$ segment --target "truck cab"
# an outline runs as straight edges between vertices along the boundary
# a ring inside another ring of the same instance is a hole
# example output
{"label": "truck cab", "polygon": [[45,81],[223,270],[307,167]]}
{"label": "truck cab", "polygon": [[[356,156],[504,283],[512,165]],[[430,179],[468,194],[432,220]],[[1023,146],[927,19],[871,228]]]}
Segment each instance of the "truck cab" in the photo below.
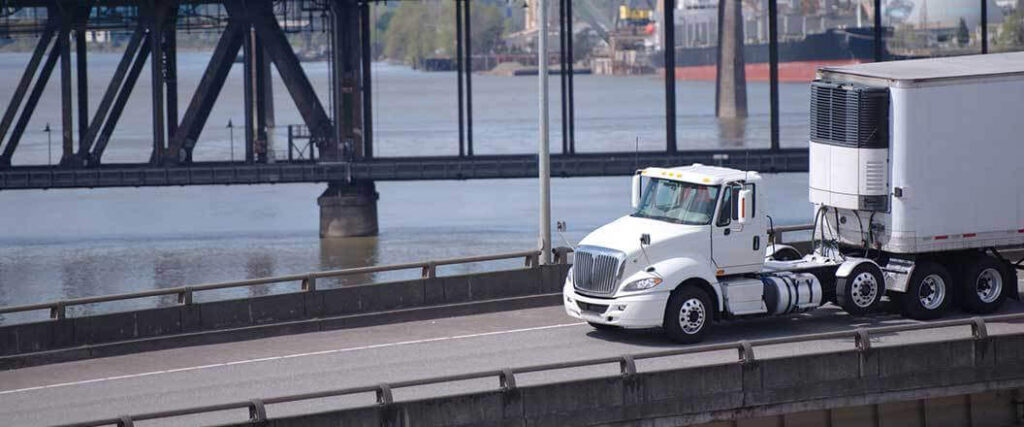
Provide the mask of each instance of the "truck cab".
{"label": "truck cab", "polygon": [[[727,278],[753,275],[762,271],[767,237],[763,216],[757,212],[757,184],[761,178],[759,173],[695,164],[690,166],[673,168],[648,168],[636,172],[631,183],[632,212],[592,232],[581,241],[575,252],[575,260],[564,287],[565,307],[569,315],[582,319],[598,328],[646,328],[663,326],[671,333],[674,326],[678,329],[704,332],[706,325],[724,310],[726,298],[720,283]],[[679,322],[669,321],[665,314],[672,302],[678,305]],[[750,299],[737,294],[734,299],[737,303]],[[759,290],[756,296],[759,307],[763,294]]]}

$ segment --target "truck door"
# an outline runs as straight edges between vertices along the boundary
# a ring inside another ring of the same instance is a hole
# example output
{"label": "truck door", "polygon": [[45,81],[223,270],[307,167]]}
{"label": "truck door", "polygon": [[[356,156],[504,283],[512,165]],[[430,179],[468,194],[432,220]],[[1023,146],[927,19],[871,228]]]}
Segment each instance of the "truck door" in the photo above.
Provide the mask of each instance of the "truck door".
{"label": "truck door", "polygon": [[719,275],[728,275],[755,272],[759,271],[763,262],[764,254],[764,241],[767,237],[762,235],[761,217],[757,211],[756,202],[749,207],[749,217],[744,224],[740,224],[738,220],[739,208],[735,202],[739,196],[739,189],[751,190],[753,195],[752,202],[756,200],[755,184],[734,183],[724,187],[712,228],[712,259],[719,271]]}

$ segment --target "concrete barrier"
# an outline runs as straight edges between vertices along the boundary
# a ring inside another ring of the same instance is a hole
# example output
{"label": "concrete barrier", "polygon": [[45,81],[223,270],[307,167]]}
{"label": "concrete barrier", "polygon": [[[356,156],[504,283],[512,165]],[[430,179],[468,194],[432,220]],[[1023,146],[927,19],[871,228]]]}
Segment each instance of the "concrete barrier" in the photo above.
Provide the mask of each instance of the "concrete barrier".
{"label": "concrete barrier", "polygon": [[39,322],[0,326],[0,369],[9,369],[37,364],[111,355],[162,348],[249,339],[291,333],[316,331],[481,312],[505,310],[560,303],[560,290],[569,265],[562,264],[520,269],[422,279],[209,302],[73,318],[69,317]]}
{"label": "concrete barrier", "polygon": [[830,425],[834,426],[931,425],[1003,426],[1023,422],[1024,401],[1024,335],[977,338],[766,359],[759,359],[664,371],[638,373],[387,404],[290,417],[270,418],[262,425],[279,427],[321,425],[408,426],[417,425],[506,425],[527,426],[598,425],[736,425]]}

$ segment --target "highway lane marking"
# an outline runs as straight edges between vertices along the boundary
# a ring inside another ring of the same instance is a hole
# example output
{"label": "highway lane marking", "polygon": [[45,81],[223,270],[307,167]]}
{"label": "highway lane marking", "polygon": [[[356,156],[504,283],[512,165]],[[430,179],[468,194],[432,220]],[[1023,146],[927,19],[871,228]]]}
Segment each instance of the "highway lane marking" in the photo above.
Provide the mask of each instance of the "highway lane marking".
{"label": "highway lane marking", "polygon": [[270,361],[322,355],[342,353],[428,343],[451,340],[474,338],[506,334],[536,331],[582,325],[587,322],[577,322],[511,330],[442,337],[369,345],[365,346],[325,350],[310,352],[241,360],[235,361],[188,367],[138,373],[61,383],[10,390],[0,391],[0,395],[5,395],[54,388],[82,385],[110,381],[138,378],[157,375],[176,373]]}

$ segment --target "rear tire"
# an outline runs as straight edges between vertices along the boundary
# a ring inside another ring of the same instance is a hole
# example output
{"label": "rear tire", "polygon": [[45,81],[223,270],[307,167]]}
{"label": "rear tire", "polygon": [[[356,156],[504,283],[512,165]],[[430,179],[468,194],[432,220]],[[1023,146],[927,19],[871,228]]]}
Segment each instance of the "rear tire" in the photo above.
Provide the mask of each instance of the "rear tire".
{"label": "rear tire", "polygon": [[791,261],[800,260],[802,257],[799,252],[795,249],[790,247],[781,247],[769,258],[776,261]]}
{"label": "rear tire", "polygon": [[711,303],[711,298],[702,290],[694,286],[683,285],[683,287],[672,294],[667,305],[663,325],[665,331],[669,338],[677,342],[685,344],[701,342],[711,326],[714,308]]}
{"label": "rear tire", "polygon": [[906,292],[899,298],[902,315],[906,317],[919,320],[929,320],[941,317],[950,303],[953,286],[953,281],[951,275],[945,267],[933,261],[925,261],[917,264],[908,282]]}
{"label": "rear tire", "polygon": [[[1008,287],[1011,283],[1011,278],[1003,264],[989,255],[980,255],[970,260],[960,281],[960,299],[962,308],[969,313],[986,314],[996,311],[1001,305],[1006,296]],[[1012,285],[1017,285],[1014,280]]]}
{"label": "rear tire", "polygon": [[880,304],[882,296],[885,291],[885,283],[880,268],[875,264],[868,262],[863,262],[855,267],[847,277],[840,277],[836,279],[835,292],[836,303],[851,315],[861,315],[876,311]]}

